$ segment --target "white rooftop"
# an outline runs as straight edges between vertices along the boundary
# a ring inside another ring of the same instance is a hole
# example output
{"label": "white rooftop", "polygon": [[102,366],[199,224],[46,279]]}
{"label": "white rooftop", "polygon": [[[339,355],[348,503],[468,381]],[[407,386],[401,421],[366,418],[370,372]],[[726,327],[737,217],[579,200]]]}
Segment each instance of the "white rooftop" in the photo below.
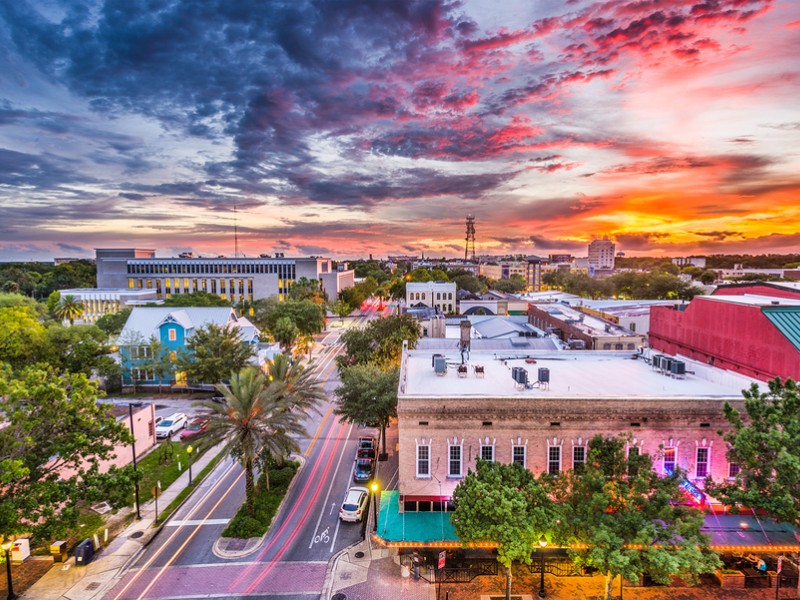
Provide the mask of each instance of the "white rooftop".
{"label": "white rooftop", "polygon": [[562,303],[554,303],[552,304],[534,304],[535,307],[547,313],[551,316],[564,322],[570,324],[574,327],[590,336],[600,335],[601,336],[630,336],[636,334],[625,328],[611,323],[600,318],[589,315],[567,305]]}
{"label": "white rooftop", "polygon": [[794,299],[780,297],[749,294],[742,295],[727,295],[697,296],[694,300],[705,300],[747,305],[756,306],[796,306],[800,305],[800,298]]}
{"label": "white rooftop", "polygon": [[[753,383],[763,383],[738,374],[685,359],[687,373],[681,379],[662,374],[641,359],[633,360],[631,352],[504,350],[482,352],[474,349],[469,355],[467,377],[458,377],[457,368],[461,363],[461,355],[458,351],[448,350],[412,350],[405,353],[401,372],[400,397],[524,397],[547,398],[643,398],[742,399],[741,392]],[[549,368],[549,388],[535,386],[531,389],[520,389],[512,377],[512,367],[521,367],[527,370],[529,383],[537,382],[539,368]],[[432,363],[435,353],[444,354],[447,365],[446,374],[442,377],[435,373]],[[476,376],[475,365],[484,368],[483,378]]]}

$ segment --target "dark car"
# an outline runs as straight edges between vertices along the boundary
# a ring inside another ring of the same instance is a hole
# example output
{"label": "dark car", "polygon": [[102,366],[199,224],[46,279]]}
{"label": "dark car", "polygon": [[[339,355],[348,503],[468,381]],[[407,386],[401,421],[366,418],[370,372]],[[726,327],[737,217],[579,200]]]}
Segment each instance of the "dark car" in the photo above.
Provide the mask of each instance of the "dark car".
{"label": "dark car", "polygon": [[374,464],[373,460],[368,458],[357,458],[355,464],[353,479],[356,482],[365,482],[370,480],[372,476]]}
{"label": "dark car", "polygon": [[375,438],[370,436],[364,436],[359,438],[358,443],[357,458],[362,458],[375,459],[377,447],[376,446]]}

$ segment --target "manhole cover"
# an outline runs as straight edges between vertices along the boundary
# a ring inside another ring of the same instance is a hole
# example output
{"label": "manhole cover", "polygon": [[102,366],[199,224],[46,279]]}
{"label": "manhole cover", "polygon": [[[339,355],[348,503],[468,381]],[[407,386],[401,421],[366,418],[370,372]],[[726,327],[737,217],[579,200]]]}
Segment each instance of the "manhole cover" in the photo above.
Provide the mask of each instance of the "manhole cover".
{"label": "manhole cover", "polygon": [[354,557],[359,559],[364,557],[364,552],[360,551],[358,551],[353,555],[356,556]]}
{"label": "manhole cover", "polygon": [[346,595],[342,593],[338,593],[334,595],[333,595],[331,599],[332,600],[346,600]]}
{"label": "manhole cover", "polygon": [[128,537],[131,539],[137,539],[143,536],[144,534],[144,532],[140,531],[138,531],[133,533]]}
{"label": "manhole cover", "polygon": [[100,585],[101,585],[100,582],[93,582],[86,586],[86,591],[93,591],[99,589]]}

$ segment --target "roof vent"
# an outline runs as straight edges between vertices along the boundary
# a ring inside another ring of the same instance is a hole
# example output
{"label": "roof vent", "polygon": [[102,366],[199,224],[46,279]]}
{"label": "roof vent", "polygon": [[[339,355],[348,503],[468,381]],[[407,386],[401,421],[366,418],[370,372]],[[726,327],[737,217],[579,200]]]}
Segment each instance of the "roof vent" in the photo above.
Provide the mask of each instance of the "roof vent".
{"label": "roof vent", "polygon": [[779,305],[780,303],[780,301],[776,300],[772,300],[771,303],[773,305]]}
{"label": "roof vent", "polygon": [[445,376],[447,368],[445,356],[441,354],[436,354],[432,356],[433,367],[435,372],[437,376]]}
{"label": "roof vent", "polygon": [[528,382],[528,373],[526,369],[522,367],[512,367],[512,377],[516,383],[520,386],[525,386]]}

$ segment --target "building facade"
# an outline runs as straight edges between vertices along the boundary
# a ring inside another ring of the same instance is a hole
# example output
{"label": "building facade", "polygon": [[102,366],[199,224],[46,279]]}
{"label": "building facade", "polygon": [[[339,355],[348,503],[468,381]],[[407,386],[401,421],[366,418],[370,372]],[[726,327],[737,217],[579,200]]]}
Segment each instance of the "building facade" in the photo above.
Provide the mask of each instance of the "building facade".
{"label": "building facade", "polygon": [[615,266],[615,244],[611,241],[607,239],[596,239],[589,243],[588,248],[588,263],[590,272],[614,270]]}
{"label": "building facade", "polygon": [[698,296],[686,305],[651,307],[649,342],[652,348],[671,354],[678,353],[696,360],[762,380],[768,380],[775,377],[800,379],[800,299],[753,295],[720,295]]}
{"label": "building facade", "polygon": [[[655,470],[662,474],[679,467],[686,472],[688,482],[700,491],[707,476],[723,481],[736,474],[737,466],[726,461],[726,445],[717,431],[729,427],[722,413],[725,401],[742,408],[741,390],[749,387],[754,380],[700,364],[682,363],[687,370],[678,376],[640,360],[632,361],[630,353],[603,354],[588,352],[522,351],[471,351],[465,363],[457,350],[406,350],[402,357],[398,401],[399,463],[399,510],[408,512],[451,511],[450,499],[456,486],[475,465],[477,458],[508,463],[517,462],[537,475],[544,472],[555,475],[586,463],[588,442],[594,435],[613,436],[625,434],[628,452],[651,454]],[[525,371],[527,382],[518,382],[520,370]]]}
{"label": "building facade", "polygon": [[158,298],[168,298],[174,295],[202,291],[217,295],[233,304],[244,301],[251,301],[274,296],[284,299],[293,283],[301,278],[320,280],[325,291],[330,298],[336,298],[343,286],[353,285],[353,271],[334,271],[331,259],[319,257],[301,258],[286,258],[281,255],[273,257],[262,256],[257,258],[197,258],[188,253],[177,258],[156,258],[154,250],[140,249],[96,249],[98,287],[154,290]]}
{"label": "building facade", "polygon": [[[209,325],[238,329],[243,344],[258,346],[260,331],[244,317],[238,317],[232,308],[218,307],[138,307],[133,309],[118,339],[120,360],[123,373],[122,378],[123,386],[187,385],[186,374],[177,369],[176,363],[181,354],[185,352],[187,344],[194,332]],[[151,345],[153,339],[160,343],[164,353],[163,357],[153,357]],[[159,366],[157,358],[166,358]]]}
{"label": "building facade", "polygon": [[408,282],[406,285],[406,306],[411,307],[421,303],[429,307],[437,309],[442,313],[449,314],[457,312],[456,284],[453,282]]}
{"label": "building facade", "polygon": [[621,350],[636,350],[645,344],[645,333],[637,333],[623,327],[613,320],[608,320],[602,312],[580,307],[571,307],[561,303],[548,303],[546,304],[530,304],[528,310],[528,322],[546,334],[554,334],[566,345],[575,349],[600,350],[606,351]]}
{"label": "building facade", "polygon": [[160,302],[156,295],[156,291],[152,289],[107,289],[85,288],[59,290],[62,298],[68,295],[75,297],[82,304],[83,312],[79,321],[85,323],[94,323],[102,316],[116,313],[123,309],[132,306]]}

